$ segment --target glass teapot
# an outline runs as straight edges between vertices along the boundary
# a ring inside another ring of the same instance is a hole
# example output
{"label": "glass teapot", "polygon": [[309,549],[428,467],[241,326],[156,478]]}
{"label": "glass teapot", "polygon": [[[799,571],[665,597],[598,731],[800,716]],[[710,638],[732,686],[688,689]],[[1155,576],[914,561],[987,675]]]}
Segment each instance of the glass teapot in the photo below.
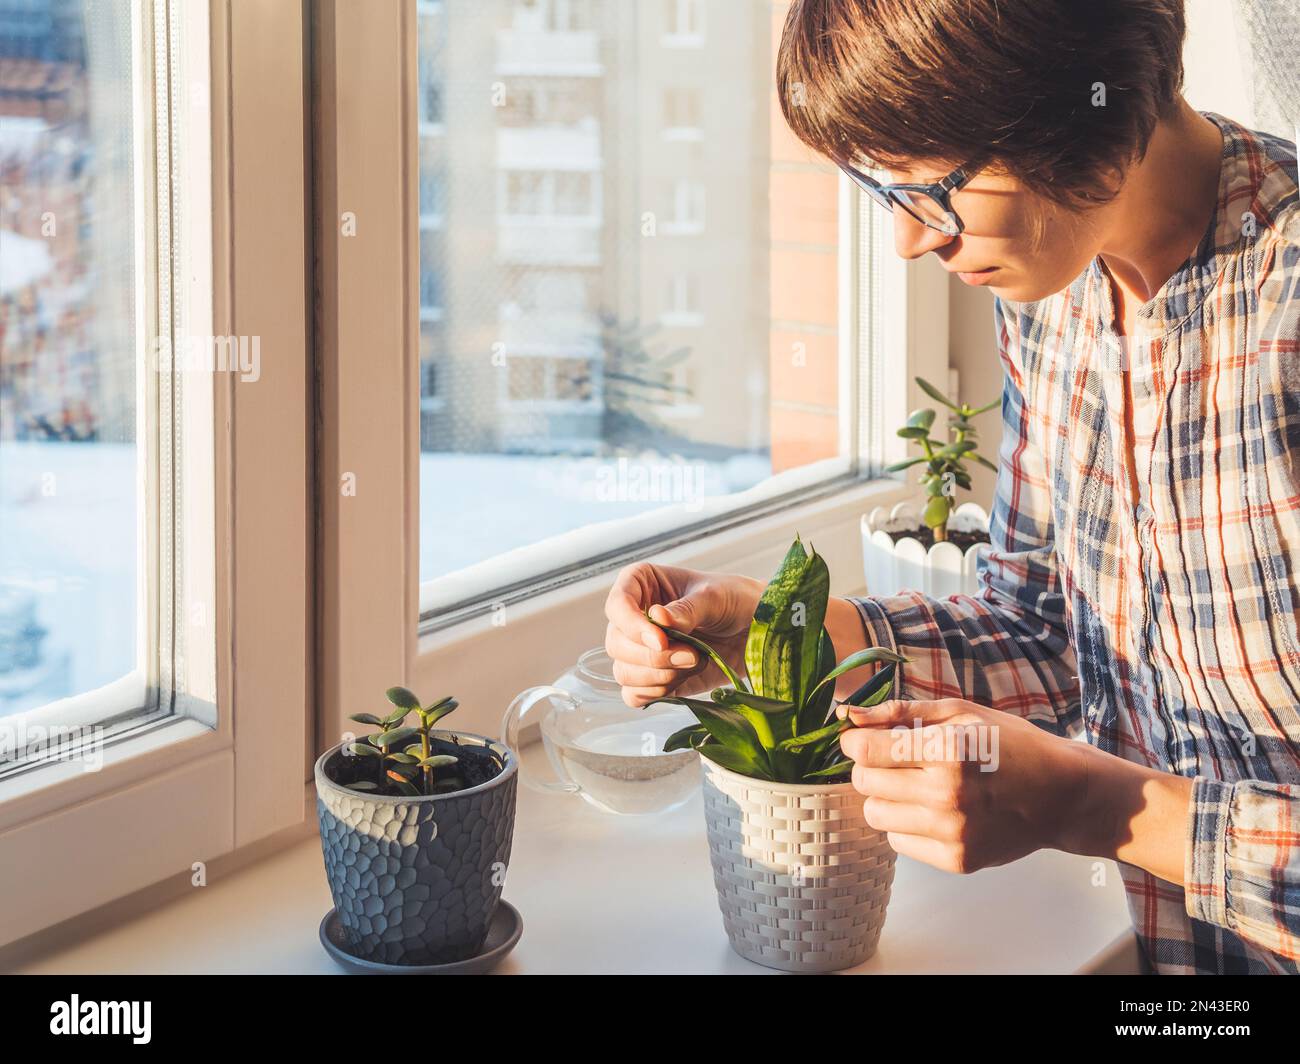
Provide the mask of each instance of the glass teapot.
{"label": "glass teapot", "polygon": [[[690,750],[662,752],[666,738],[696,720],[686,708],[660,702],[637,710],[622,702],[620,686],[613,676],[611,659],[602,647],[583,652],[577,663],[552,685],[529,688],[514,699],[502,721],[503,742],[520,753],[520,779],[533,790],[577,794],[601,810],[626,815],[661,813],[682,805],[700,785],[699,755]],[[538,758],[528,758],[524,749],[538,734],[557,780],[546,780],[537,775]]]}

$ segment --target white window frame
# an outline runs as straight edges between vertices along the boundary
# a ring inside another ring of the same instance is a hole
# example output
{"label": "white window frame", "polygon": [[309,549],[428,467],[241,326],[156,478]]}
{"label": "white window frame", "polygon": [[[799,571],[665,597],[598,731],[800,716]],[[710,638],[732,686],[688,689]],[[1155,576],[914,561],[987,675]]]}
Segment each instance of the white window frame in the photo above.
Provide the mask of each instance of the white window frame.
{"label": "white window frame", "polygon": [[[212,559],[209,616],[193,615],[192,645],[213,644],[216,656],[209,677],[190,677],[190,693],[216,703],[215,721],[178,716],[153,731],[107,749],[98,773],[59,761],[19,777],[23,785],[0,793],[0,947],[166,880],[187,885],[197,866],[276,836],[306,831],[312,744],[308,713],[312,640],[309,373],[306,302],[305,154],[283,149],[302,142],[306,127],[301,4],[198,4],[156,0],[161,20],[173,20],[187,42],[182,73],[171,83],[172,106],[187,106],[187,149],[176,157],[187,210],[180,234],[191,270],[172,279],[193,333],[207,317],[214,336],[261,336],[261,379],[242,385],[232,373],[211,375],[211,447],[189,453],[191,485],[215,484],[207,515],[201,493],[187,502],[185,549],[195,560]],[[202,399],[202,385],[186,379],[190,399]],[[201,418],[204,405],[195,400],[183,414]]]}
{"label": "white window frame", "polygon": [[[521,550],[484,564],[504,593],[497,608],[477,609],[456,622],[420,631],[419,542],[418,273],[415,9],[405,4],[383,13],[325,0],[320,7],[328,26],[327,45],[317,56],[326,91],[322,99],[321,191],[325,305],[320,338],[323,399],[321,442],[321,739],[334,742],[347,727],[347,716],[395,683],[405,683],[426,697],[452,692],[462,700],[456,727],[495,736],[503,709],[520,689],[558,676],[584,650],[603,640],[602,606],[616,562],[633,548],[598,556],[609,530],[576,532],[570,547],[588,558],[582,578],[532,579],[519,602],[503,597]],[[841,353],[856,370],[863,323],[869,324],[878,378],[880,416],[870,432],[858,432],[857,387],[840,396],[845,453],[869,436],[882,464],[904,458],[906,446],[891,430],[925,400],[912,378],[948,379],[947,276],[936,262],[904,262],[886,250],[874,267],[879,277],[878,303],[889,311],[869,317],[859,290],[859,234],[869,207],[846,180],[841,180]],[[898,477],[827,484],[823,465],[788,478],[809,485],[803,498],[720,517],[708,534],[674,535],[670,515],[643,515],[669,532],[652,553],[664,562],[769,576],[797,530],[827,558],[840,593],[862,586],[860,519],[870,508],[914,496],[916,488]],[[331,222],[344,204],[363,204],[368,223],[354,239],[340,241]],[[343,496],[337,489],[344,471],[356,474],[356,496]],[[518,566],[523,578],[536,571],[529,563]],[[374,351],[395,352],[377,360]]]}

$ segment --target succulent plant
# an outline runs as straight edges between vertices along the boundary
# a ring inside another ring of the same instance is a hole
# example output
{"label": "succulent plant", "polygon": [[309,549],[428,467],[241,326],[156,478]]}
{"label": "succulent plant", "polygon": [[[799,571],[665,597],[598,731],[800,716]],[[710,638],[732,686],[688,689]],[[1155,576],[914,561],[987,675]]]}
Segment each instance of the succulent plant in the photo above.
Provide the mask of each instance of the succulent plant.
{"label": "succulent plant", "polygon": [[[430,795],[444,791],[459,789],[461,782],[454,774],[439,772],[457,764],[459,759],[453,755],[433,753],[429,736],[434,724],[457,708],[459,704],[452,696],[445,697],[424,708],[415,693],[398,685],[387,690],[386,697],[395,708],[385,716],[363,713],[351,715],[350,720],[374,726],[379,730],[359,741],[350,743],[347,748],[348,755],[372,759],[375,765],[375,778],[358,780],[347,785],[352,789],[371,792],[394,792],[410,796]],[[405,722],[412,712],[417,714],[418,724],[406,727]]]}
{"label": "succulent plant", "polygon": [[841,782],[847,778],[853,763],[842,756],[837,739],[852,722],[837,720],[833,712],[835,679],[866,664],[886,664],[843,703],[856,706],[872,706],[884,700],[891,690],[897,665],[909,660],[885,648],[875,647],[856,652],[837,664],[835,651],[824,623],[829,597],[829,573],[824,560],[815,551],[807,552],[797,537],[774,577],[761,596],[749,629],[745,650],[746,680],[738,677],[725,660],[702,640],[657,623],[670,637],[706,653],[731,683],[713,690],[708,699],[674,696],[662,700],[689,708],[699,722],[678,731],[666,740],[664,752],[690,748],[725,768],[754,778],[785,783]]}
{"label": "succulent plant", "polygon": [[933,530],[936,543],[947,539],[947,523],[952,511],[953,484],[969,490],[973,484],[964,463],[969,458],[996,472],[997,466],[976,452],[978,434],[970,419],[1000,405],[1000,399],[979,408],[953,402],[923,378],[915,377],[916,382],[923,391],[952,411],[947,423],[952,439],[946,444],[929,436],[937,413],[931,407],[914,411],[896,435],[916,442],[925,451],[923,455],[898,462],[886,467],[886,472],[897,472],[925,462],[927,467],[919,482],[927,489],[928,500],[922,514],[924,524]]}

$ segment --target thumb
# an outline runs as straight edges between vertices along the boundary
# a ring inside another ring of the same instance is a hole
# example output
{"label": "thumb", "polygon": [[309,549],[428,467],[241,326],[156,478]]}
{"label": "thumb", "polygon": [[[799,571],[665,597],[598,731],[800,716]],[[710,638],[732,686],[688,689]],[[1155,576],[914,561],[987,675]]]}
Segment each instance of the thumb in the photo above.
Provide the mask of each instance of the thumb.
{"label": "thumb", "polygon": [[659,623],[688,634],[694,631],[701,623],[703,619],[696,600],[688,597],[675,600],[667,604],[651,606],[651,618]]}
{"label": "thumb", "polygon": [[924,701],[903,699],[891,699],[869,707],[845,707],[853,726],[908,726],[919,720],[924,725],[943,719],[947,715],[943,710],[941,701],[935,700]]}

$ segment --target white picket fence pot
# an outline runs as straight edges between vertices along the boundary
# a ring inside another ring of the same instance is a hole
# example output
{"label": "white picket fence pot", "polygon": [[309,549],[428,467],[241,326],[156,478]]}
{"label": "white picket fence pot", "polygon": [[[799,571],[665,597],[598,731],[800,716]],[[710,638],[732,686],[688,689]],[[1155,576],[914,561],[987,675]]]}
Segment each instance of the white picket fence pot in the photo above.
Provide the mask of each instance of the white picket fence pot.
{"label": "white picket fence pot", "polygon": [[816,973],[842,970],[864,962],[875,952],[883,926],[897,857],[885,834],[865,822],[862,796],[850,784],[778,784],[743,776],[701,757],[707,837],[719,905],[730,944],[739,955],[765,966],[789,972]]}
{"label": "white picket fence pot", "polygon": [[[877,507],[861,519],[865,577],[867,593],[873,596],[893,595],[905,590],[917,590],[928,596],[942,598],[957,594],[974,595],[978,589],[976,567],[979,555],[989,547],[986,543],[973,545],[964,552],[951,541],[935,543],[927,549],[916,537],[906,534],[922,528],[922,506],[911,502],[902,502],[889,509]],[[968,502],[957,506],[949,520],[948,531],[988,532],[989,516],[980,505]]]}

